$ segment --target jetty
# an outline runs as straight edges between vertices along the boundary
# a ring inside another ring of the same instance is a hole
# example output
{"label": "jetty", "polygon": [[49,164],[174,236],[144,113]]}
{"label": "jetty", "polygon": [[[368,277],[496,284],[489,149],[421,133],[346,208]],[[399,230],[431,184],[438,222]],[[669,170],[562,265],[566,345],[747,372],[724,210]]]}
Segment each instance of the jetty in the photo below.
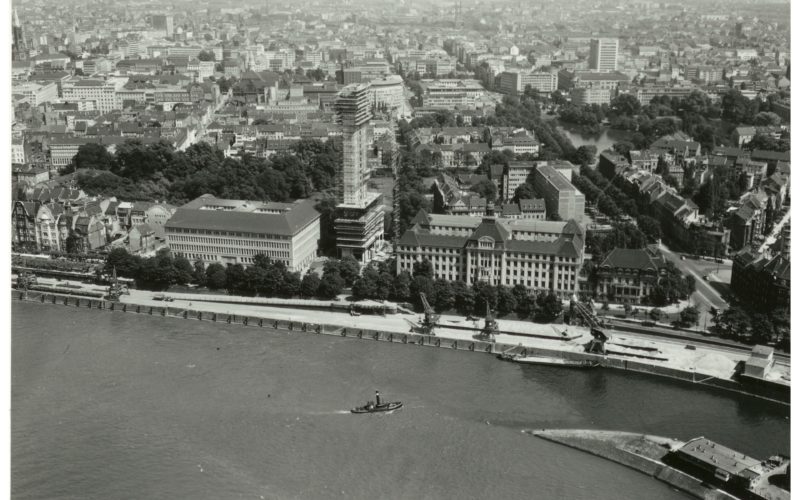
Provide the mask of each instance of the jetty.
{"label": "jetty", "polygon": [[696,498],[712,500],[741,499],[790,500],[788,472],[790,462],[788,458],[778,455],[760,461],[702,437],[684,441],[658,436],[626,432],[579,429],[544,429],[522,431],[537,437],[607,459],[651,476]]}

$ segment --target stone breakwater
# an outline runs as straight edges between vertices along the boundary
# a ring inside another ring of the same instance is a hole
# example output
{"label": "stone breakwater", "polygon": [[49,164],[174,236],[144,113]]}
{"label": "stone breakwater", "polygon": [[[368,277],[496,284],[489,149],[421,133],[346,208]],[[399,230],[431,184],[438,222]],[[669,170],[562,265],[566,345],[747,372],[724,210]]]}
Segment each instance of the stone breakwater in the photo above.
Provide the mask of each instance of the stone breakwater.
{"label": "stone breakwater", "polygon": [[560,444],[604,458],[651,476],[667,484],[696,498],[711,500],[727,500],[736,498],[662,462],[667,453],[684,445],[681,441],[662,437],[623,432],[588,430],[542,430],[523,431],[537,437]]}
{"label": "stone breakwater", "polygon": [[[430,335],[389,329],[374,329],[343,326],[334,322],[307,322],[271,317],[268,312],[263,315],[222,313],[200,303],[190,308],[136,303],[128,300],[124,303],[89,297],[38,291],[26,291],[12,290],[12,299],[64,306],[80,307],[100,311],[121,312],[166,317],[175,319],[194,320],[261,328],[268,330],[294,331],[362,339],[494,354],[517,354],[523,356],[539,356],[552,357],[573,361],[588,361],[597,363],[598,367],[613,368],[675,379],[705,386],[737,392],[784,404],[789,404],[789,391],[777,391],[772,387],[761,385],[743,384],[736,380],[713,377],[700,377],[693,371],[676,369],[641,360],[620,358],[591,354],[555,345],[551,348],[524,346],[520,343],[491,342],[469,332]],[[506,339],[514,337],[505,334]]]}

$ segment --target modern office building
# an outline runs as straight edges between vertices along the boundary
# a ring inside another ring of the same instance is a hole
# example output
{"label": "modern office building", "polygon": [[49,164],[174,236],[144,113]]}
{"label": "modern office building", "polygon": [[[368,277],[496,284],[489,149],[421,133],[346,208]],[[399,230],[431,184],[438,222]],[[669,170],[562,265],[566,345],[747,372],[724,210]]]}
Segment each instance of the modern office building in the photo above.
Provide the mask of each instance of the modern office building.
{"label": "modern office building", "polygon": [[290,271],[304,272],[316,257],[320,235],[320,215],[314,208],[314,201],[309,199],[288,203],[284,203],[221,199],[206,194],[178,208],[165,225],[167,243],[174,254],[183,256],[192,261],[200,260],[206,265],[211,263],[252,265],[255,254],[263,254],[274,260],[283,262]]}
{"label": "modern office building", "polygon": [[398,75],[388,75],[381,78],[375,79],[370,82],[371,104],[377,109],[384,108],[389,111],[403,107],[404,97],[404,87],[402,77]]}
{"label": "modern office building", "polygon": [[384,225],[384,214],[382,208],[382,197],[380,193],[368,191],[369,167],[367,156],[369,144],[368,129],[371,116],[370,90],[367,84],[351,84],[344,87],[338,95],[334,105],[337,123],[341,126],[343,146],[343,159],[341,168],[337,175],[336,181],[337,207],[334,225],[337,241],[337,251],[340,257],[351,256],[362,262],[367,262],[372,259],[375,244],[383,239]]}
{"label": "modern office building", "polygon": [[27,47],[24,37],[24,35],[21,24],[20,24],[16,9],[14,9],[12,23],[12,60],[15,61],[25,60],[28,56]]}
{"label": "modern office building", "polygon": [[116,95],[118,90],[122,90],[126,82],[123,80],[108,80],[86,79],[74,78],[63,82],[61,86],[62,98],[65,102],[72,102],[83,103],[89,109],[103,112],[107,112],[120,108]]}
{"label": "modern office building", "polygon": [[413,220],[414,226],[405,232],[397,243],[397,272],[412,271],[415,262],[427,260],[431,263],[435,279],[462,280],[471,285],[477,282],[484,282],[494,286],[500,285],[509,286],[521,284],[533,290],[552,291],[562,298],[567,298],[578,291],[578,274],[583,262],[585,234],[580,225],[574,221],[546,221],[527,219],[506,219],[489,216],[480,217],[428,214],[422,210]]}
{"label": "modern office building", "polygon": [[558,214],[562,220],[574,219],[579,221],[583,219],[585,208],[585,196],[576,187],[571,184],[567,178],[552,165],[548,164],[539,164],[534,172],[533,183],[536,192],[545,199],[547,215]]}
{"label": "modern office building", "polygon": [[597,71],[617,71],[617,61],[619,42],[618,38],[599,38],[597,39],[592,39],[590,43],[589,69]]}
{"label": "modern office building", "polygon": [[167,37],[171,37],[174,33],[174,20],[172,15],[158,14],[152,16],[152,24],[154,29],[164,31]]}
{"label": "modern office building", "polygon": [[511,94],[518,94],[523,93],[528,85],[534,90],[544,93],[551,93],[558,88],[558,78],[557,73],[541,72],[505,71],[499,74],[499,90],[504,93]]}

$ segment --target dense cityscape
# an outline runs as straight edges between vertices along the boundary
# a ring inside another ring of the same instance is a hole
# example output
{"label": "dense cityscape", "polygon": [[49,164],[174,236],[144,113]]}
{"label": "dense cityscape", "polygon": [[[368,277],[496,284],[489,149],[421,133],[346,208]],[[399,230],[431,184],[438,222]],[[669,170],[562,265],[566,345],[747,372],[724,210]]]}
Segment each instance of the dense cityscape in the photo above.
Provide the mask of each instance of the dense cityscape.
{"label": "dense cityscape", "polygon": [[[265,328],[282,335],[292,330],[498,354],[497,369],[552,370],[594,368],[621,378],[663,376],[699,384],[714,398],[741,398],[748,411],[779,415],[770,450],[729,440],[700,423],[692,435],[667,434],[667,428],[606,428],[652,435],[568,430],[564,416],[541,421],[534,436],[590,452],[655,476],[683,494],[701,498],[789,498],[788,415],[790,384],[790,2],[733,1],[450,1],[218,2],[59,3],[34,0],[12,4],[12,274],[15,299],[41,304],[14,304],[14,337],[39,314],[59,315],[50,303],[177,318],[124,318],[126,322],[190,320]],[[386,497],[352,480],[302,491],[285,473],[267,498]],[[13,465],[21,452],[12,445],[12,496],[113,498],[122,491],[32,488],[31,468]],[[480,489],[461,492],[419,488],[388,497],[483,497]],[[186,496],[191,491],[176,483],[161,491],[156,480],[144,496]],[[33,378],[14,376],[12,407],[31,389]],[[25,442],[37,426],[16,434],[20,419],[12,409],[12,441]],[[200,495],[211,499],[230,489],[220,481]],[[352,413],[385,411],[379,397]],[[577,498],[582,494],[550,489],[546,497]],[[74,312],[74,321],[91,323],[90,312]]]}

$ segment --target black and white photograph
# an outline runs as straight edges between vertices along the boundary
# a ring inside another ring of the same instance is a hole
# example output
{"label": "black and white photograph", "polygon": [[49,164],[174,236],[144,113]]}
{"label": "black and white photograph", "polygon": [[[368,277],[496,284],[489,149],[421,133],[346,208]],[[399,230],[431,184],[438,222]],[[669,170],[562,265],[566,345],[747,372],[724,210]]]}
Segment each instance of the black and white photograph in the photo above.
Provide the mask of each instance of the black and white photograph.
{"label": "black and white photograph", "polygon": [[11,267],[2,381],[5,408],[1,497],[17,500],[330,500],[641,500],[789,500],[791,496],[791,134],[791,0],[162,0],[8,0],[3,10],[12,57],[5,80],[11,100],[2,136],[11,153],[11,183],[5,190]]}

